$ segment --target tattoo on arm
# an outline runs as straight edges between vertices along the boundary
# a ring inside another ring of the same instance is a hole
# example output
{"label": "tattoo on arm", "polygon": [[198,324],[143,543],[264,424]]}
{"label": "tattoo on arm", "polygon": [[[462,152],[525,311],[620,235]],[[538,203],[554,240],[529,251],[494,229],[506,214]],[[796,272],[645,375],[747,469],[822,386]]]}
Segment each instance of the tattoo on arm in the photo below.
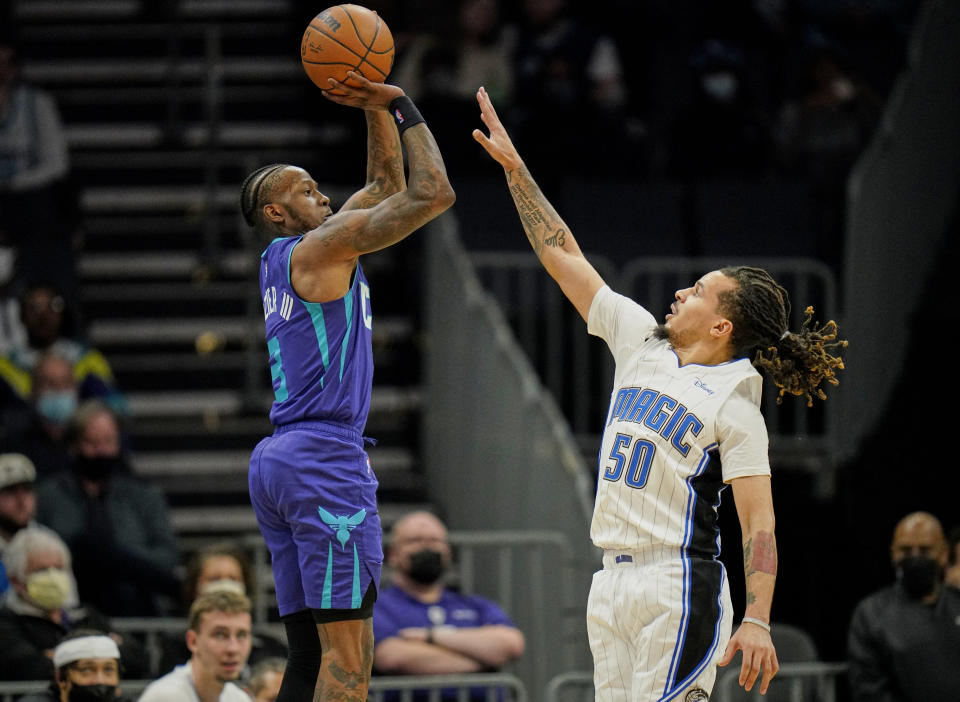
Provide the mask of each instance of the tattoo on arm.
{"label": "tattoo on arm", "polygon": [[777,556],[775,538],[772,532],[761,532],[747,540],[744,549],[744,561],[746,578],[755,573],[764,573],[776,576],[777,568]]}
{"label": "tattoo on arm", "polygon": [[542,257],[544,246],[562,247],[565,241],[565,230],[557,225],[558,218],[544,195],[523,167],[507,172],[509,190],[514,201],[528,240],[539,259]]}

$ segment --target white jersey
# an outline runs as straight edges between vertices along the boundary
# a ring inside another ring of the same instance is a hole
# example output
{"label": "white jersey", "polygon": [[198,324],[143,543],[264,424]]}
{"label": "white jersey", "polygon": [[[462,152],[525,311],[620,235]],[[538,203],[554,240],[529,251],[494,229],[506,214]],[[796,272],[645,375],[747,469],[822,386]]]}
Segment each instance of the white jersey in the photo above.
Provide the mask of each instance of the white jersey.
{"label": "white jersey", "polygon": [[[590,537],[600,549],[631,551],[645,563],[690,555],[713,559],[720,551],[717,509],[724,484],[737,477],[770,474],[766,428],[759,408],[762,379],[746,357],[717,365],[681,364],[669,343],[654,336],[655,318],[640,305],[605,286],[594,296],[588,316],[588,332],[605,339],[615,359],[615,378],[600,451],[598,485]],[[718,450],[722,471],[714,458]]]}
{"label": "white jersey", "polygon": [[[143,691],[138,702],[201,702],[194,685],[191,666],[189,662],[174,668],[171,672],[149,684]],[[226,682],[219,696],[219,702],[250,702],[250,696],[243,689],[231,682]]]}

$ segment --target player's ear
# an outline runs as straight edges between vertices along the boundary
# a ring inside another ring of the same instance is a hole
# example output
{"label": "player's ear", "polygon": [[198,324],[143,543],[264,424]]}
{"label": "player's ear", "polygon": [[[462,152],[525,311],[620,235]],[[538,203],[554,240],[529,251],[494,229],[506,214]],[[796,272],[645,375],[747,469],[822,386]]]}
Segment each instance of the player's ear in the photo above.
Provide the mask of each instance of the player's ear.
{"label": "player's ear", "polygon": [[728,319],[720,316],[711,328],[711,335],[718,339],[731,338],[733,329],[733,323]]}
{"label": "player's ear", "polygon": [[284,220],[284,214],[282,206],[276,203],[270,203],[265,205],[263,209],[264,215],[267,220],[276,223],[282,223]]}

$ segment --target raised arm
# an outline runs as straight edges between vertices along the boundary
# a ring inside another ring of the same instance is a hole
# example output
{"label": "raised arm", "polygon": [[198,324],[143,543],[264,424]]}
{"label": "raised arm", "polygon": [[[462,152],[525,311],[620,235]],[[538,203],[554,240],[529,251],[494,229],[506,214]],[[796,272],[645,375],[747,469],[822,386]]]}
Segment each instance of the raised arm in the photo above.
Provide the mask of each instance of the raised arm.
{"label": "raised arm", "polygon": [[393,119],[385,110],[377,109],[365,110],[367,126],[367,171],[365,187],[353,195],[345,202],[340,211],[369,208],[377,204],[389,196],[406,188],[402,148],[399,135]]}
{"label": "raised arm", "polygon": [[738,649],[743,653],[739,682],[749,692],[763,669],[759,692],[764,695],[771,680],[780,668],[769,631],[770,614],[777,570],[777,552],[774,531],[775,523],[770,476],[749,476],[731,480],[732,487],[743,538],[744,565],[746,592],[746,604],[743,622],[729,641],[725,654],[719,665],[729,664]]}
{"label": "raised arm", "polygon": [[[425,122],[417,122],[414,108],[409,104],[413,111],[405,119],[406,126],[401,136],[408,157],[409,175],[407,187],[385,198],[368,208],[343,210],[325,220],[321,226],[307,233],[293,252],[291,274],[296,291],[307,300],[322,301],[337,298],[345,293],[358,256],[385,248],[401,240],[449,208],[455,200],[455,194],[448,178],[439,149]],[[369,82],[357,73],[349,72],[360,86],[356,88],[333,82],[340,94],[324,93],[330,100],[346,105],[381,111],[389,120],[395,120],[387,110],[393,100],[404,97],[399,87]]]}
{"label": "raised arm", "polygon": [[510,191],[529,242],[542,264],[583,318],[587,320],[591,303],[604,282],[599,274],[583,255],[572,233],[542,192],[525,166],[501,122],[485,89],[481,87],[477,94],[482,120],[490,132],[488,137],[478,129],[473,131],[473,138],[481,144],[490,156],[503,166]]}

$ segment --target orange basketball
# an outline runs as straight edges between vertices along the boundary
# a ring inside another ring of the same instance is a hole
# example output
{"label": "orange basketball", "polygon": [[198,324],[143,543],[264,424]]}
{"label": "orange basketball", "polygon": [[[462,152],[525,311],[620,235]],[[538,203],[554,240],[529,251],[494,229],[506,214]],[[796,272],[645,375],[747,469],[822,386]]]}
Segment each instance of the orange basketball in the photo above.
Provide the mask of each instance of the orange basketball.
{"label": "orange basketball", "polygon": [[353,70],[361,74],[370,81],[384,82],[392,67],[395,48],[391,31],[376,12],[356,4],[343,4],[328,8],[313,18],[304,32],[301,44],[301,60],[305,71],[313,83],[325,90],[332,89],[327,79],[331,77],[346,84],[351,84],[346,75],[348,70]]}

